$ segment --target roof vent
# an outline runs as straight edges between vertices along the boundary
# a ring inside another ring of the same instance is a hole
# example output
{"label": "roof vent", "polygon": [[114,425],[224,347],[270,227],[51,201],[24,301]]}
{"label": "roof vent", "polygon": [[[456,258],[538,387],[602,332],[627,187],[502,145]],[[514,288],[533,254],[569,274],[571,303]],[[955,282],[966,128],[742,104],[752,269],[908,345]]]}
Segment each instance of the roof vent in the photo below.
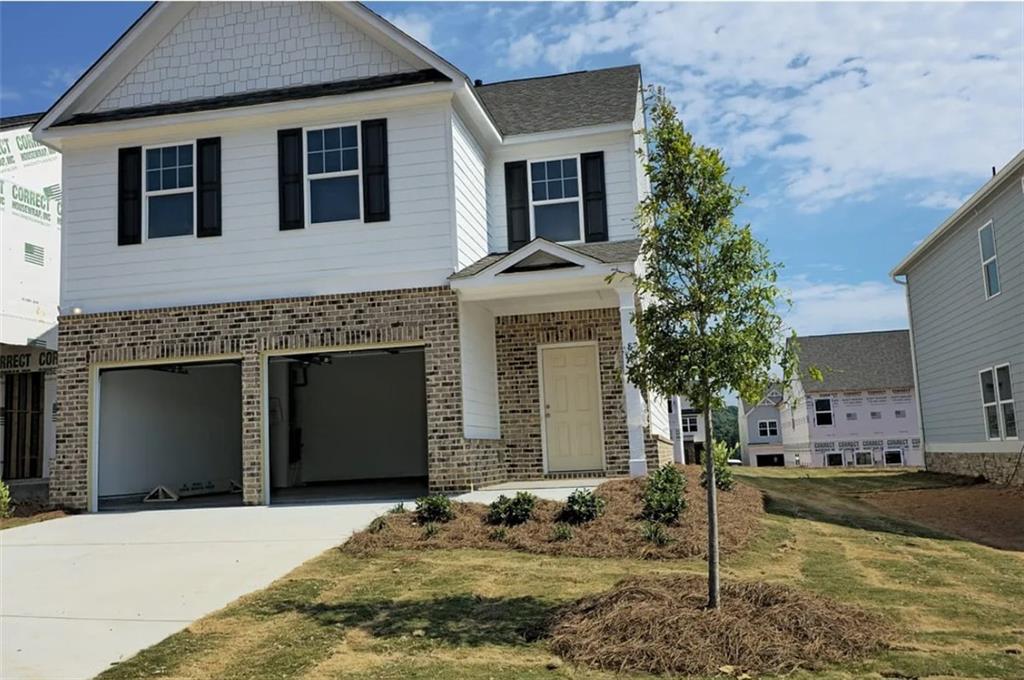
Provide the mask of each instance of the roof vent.
{"label": "roof vent", "polygon": [[483,85],[483,81],[480,79],[475,79],[474,81],[474,85],[475,87],[479,87]]}

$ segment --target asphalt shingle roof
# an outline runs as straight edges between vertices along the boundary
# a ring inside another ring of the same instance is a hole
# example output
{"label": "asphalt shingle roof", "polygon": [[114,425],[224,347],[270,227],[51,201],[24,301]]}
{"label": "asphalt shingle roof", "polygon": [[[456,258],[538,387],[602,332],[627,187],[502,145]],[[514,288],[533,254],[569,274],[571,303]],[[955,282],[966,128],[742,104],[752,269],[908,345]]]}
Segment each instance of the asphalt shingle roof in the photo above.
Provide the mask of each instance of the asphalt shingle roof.
{"label": "asphalt shingle roof", "polygon": [[641,73],[639,64],[619,67],[479,85],[474,89],[500,130],[505,135],[525,134],[621,122],[631,122],[635,117]]}
{"label": "asphalt shingle roof", "polygon": [[[829,391],[913,388],[914,382],[909,331],[905,330],[855,333],[798,337],[802,381],[805,391]],[[815,365],[823,374],[824,382],[819,382],[808,375],[806,369]]]}
{"label": "asphalt shingle roof", "polygon": [[36,113],[23,114],[5,117],[0,117],[0,130],[13,128],[30,126],[40,119],[44,114],[40,112]]}
{"label": "asphalt shingle roof", "polygon": [[[636,238],[631,240],[559,245],[595,259],[603,263],[623,263],[635,261],[639,254],[640,241]],[[490,254],[451,275],[449,279],[458,279],[473,276],[497,261],[507,256],[509,252]]]}

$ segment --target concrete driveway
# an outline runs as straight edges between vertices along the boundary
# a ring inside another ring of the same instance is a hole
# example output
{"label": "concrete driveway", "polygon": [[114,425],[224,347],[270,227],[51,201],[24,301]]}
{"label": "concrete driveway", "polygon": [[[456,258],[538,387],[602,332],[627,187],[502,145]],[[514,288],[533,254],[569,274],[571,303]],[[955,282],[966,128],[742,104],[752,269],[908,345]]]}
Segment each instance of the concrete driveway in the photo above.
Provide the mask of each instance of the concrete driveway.
{"label": "concrete driveway", "polygon": [[92,677],[113,663],[127,658],[246,593],[259,589],[331,546],[337,545],[395,503],[391,501],[322,505],[186,509],[81,515],[0,531],[0,679],[57,680]]}

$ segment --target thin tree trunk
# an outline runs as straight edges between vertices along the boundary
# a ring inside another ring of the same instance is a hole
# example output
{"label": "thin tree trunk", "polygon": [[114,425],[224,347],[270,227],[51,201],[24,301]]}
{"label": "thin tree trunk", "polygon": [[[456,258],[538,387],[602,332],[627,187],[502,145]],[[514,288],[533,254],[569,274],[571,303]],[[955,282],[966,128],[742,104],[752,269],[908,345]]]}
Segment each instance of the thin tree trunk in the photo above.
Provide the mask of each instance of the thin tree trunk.
{"label": "thin tree trunk", "polygon": [[712,418],[710,408],[704,412],[705,428],[705,455],[708,520],[708,609],[718,609],[720,604],[718,515],[717,510],[717,491],[714,461],[714,444]]}

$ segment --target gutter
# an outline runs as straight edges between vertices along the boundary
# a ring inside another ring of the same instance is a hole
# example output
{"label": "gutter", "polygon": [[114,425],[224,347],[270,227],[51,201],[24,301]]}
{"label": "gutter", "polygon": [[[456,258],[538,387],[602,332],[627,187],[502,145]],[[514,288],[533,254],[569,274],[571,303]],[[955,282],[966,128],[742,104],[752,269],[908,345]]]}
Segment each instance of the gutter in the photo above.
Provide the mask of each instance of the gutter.
{"label": "gutter", "polygon": [[[920,433],[920,440],[922,459],[926,463],[925,454],[926,446],[925,431],[921,401],[921,392],[919,384],[918,366],[916,355],[912,309],[909,287],[909,280],[905,274],[898,274],[894,272],[891,276],[892,281],[898,285],[904,287],[908,319],[908,328],[914,384],[915,402]],[[903,280],[899,280],[898,276],[903,276]]]}

